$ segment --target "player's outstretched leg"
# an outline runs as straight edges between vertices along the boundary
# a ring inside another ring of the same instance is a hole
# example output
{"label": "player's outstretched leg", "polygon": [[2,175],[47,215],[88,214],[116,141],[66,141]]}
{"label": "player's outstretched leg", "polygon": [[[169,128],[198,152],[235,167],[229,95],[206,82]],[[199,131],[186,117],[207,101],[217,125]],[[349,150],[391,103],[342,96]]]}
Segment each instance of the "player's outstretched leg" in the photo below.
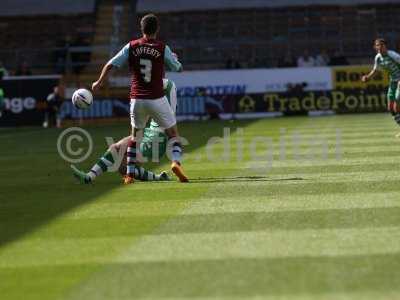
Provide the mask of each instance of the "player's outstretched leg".
{"label": "player's outstretched leg", "polygon": [[167,172],[166,171],[162,171],[160,174],[156,174],[151,171],[144,169],[146,168],[136,166],[134,170],[134,177],[136,180],[145,181],[170,181],[171,179]]}
{"label": "player's outstretched leg", "polygon": [[163,171],[159,174],[155,176],[158,176],[160,182],[161,181],[170,181],[171,179],[171,178],[166,171]]}
{"label": "player's outstretched leg", "polygon": [[[400,111],[399,106],[397,102],[398,101],[390,100],[388,104],[388,108],[392,115],[395,122],[400,126]],[[396,136],[396,138],[400,138],[400,133],[397,133]]]}
{"label": "player's outstretched leg", "polygon": [[182,146],[180,142],[176,141],[174,141],[172,145],[172,160],[171,169],[173,173],[177,176],[180,182],[189,182],[188,178],[185,174],[183,169],[181,165],[182,150]]}
{"label": "player's outstretched leg", "polygon": [[134,183],[134,178],[136,159],[137,155],[136,154],[137,149],[136,142],[135,140],[131,139],[128,144],[126,155],[127,155],[127,162],[126,175],[124,178],[124,184],[130,184]]}
{"label": "player's outstretched leg", "polygon": [[[134,178],[135,180],[146,181],[169,181],[172,179],[171,178],[166,171],[162,171],[160,174],[156,174],[151,171],[140,166],[135,166],[134,171]],[[125,158],[125,163],[122,163],[119,168],[119,173],[124,177],[125,177],[127,172],[126,169],[126,160]]]}
{"label": "player's outstretched leg", "polygon": [[171,157],[172,161],[171,168],[172,172],[177,176],[180,182],[189,182],[188,178],[185,174],[183,169],[181,165],[181,160],[183,151],[181,142],[180,141],[178,131],[176,124],[171,127],[165,130],[165,132],[167,135],[169,139],[168,144],[170,148],[171,152]]}
{"label": "player's outstretched leg", "polygon": [[107,172],[108,168],[114,165],[115,161],[111,151],[109,150],[108,150],[100,157],[96,163],[87,174],[91,179],[92,181],[96,180],[94,179],[99,176],[105,172]]}
{"label": "player's outstretched leg", "polygon": [[73,172],[73,176],[81,183],[84,184],[88,184],[92,183],[92,180],[88,174],[78,169],[73,165],[71,165],[71,168]]}
{"label": "player's outstretched leg", "polygon": [[[395,122],[400,126],[400,113],[392,113],[393,117]],[[400,138],[400,133],[398,133],[394,136],[396,136],[396,138]]]}
{"label": "player's outstretched leg", "polygon": [[88,173],[86,173],[78,169],[74,166],[70,166],[72,167],[74,177],[78,179],[81,183],[91,183],[99,176],[108,170],[108,168],[112,166],[115,162],[111,150],[108,150],[102,155]]}

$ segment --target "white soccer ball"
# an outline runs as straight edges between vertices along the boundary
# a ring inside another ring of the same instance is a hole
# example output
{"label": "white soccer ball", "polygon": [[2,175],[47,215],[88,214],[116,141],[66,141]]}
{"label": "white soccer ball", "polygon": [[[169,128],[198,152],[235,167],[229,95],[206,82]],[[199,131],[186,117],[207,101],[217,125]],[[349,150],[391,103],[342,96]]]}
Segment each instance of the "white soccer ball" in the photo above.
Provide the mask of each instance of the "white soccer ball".
{"label": "white soccer ball", "polygon": [[93,102],[93,96],[91,92],[89,90],[81,88],[81,89],[76,90],[73,94],[72,98],[72,102],[75,107],[79,109],[86,109],[90,107]]}

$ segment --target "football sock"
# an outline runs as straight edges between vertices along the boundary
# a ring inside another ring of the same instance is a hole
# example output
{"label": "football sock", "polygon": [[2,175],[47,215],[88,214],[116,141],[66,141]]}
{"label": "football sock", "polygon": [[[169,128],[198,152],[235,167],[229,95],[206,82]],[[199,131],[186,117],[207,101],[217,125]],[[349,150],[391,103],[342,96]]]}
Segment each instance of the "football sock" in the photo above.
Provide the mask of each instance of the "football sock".
{"label": "football sock", "polygon": [[180,163],[182,155],[182,147],[180,143],[178,142],[174,142],[172,146],[172,160]]}
{"label": "football sock", "polygon": [[129,141],[127,149],[127,165],[126,174],[131,177],[134,177],[136,160],[136,150],[137,152],[136,141]]}
{"label": "football sock", "polygon": [[159,181],[160,179],[160,175],[158,175],[152,172],[147,170],[142,167],[135,167],[134,170],[134,178],[138,180],[145,181]]}
{"label": "football sock", "polygon": [[394,120],[400,127],[400,113],[396,113],[394,114],[393,115]]}
{"label": "football sock", "polygon": [[395,93],[395,97],[396,101],[400,101],[400,88],[397,88]]}
{"label": "football sock", "polygon": [[87,174],[91,179],[92,181],[98,176],[107,171],[109,167],[113,165],[115,161],[111,152],[112,151],[106,151],[99,159],[96,163]]}

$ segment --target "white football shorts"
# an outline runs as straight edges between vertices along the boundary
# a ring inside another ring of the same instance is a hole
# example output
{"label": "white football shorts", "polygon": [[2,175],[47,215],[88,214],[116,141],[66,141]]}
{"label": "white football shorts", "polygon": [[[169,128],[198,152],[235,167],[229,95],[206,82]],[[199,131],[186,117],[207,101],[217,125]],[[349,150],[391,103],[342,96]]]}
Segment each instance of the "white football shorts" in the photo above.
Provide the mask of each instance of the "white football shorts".
{"label": "white football shorts", "polygon": [[130,110],[131,122],[132,128],[140,129],[144,129],[150,117],[151,118],[158,123],[160,127],[168,129],[176,124],[176,118],[174,113],[166,97],[164,97],[157,99],[131,99]]}

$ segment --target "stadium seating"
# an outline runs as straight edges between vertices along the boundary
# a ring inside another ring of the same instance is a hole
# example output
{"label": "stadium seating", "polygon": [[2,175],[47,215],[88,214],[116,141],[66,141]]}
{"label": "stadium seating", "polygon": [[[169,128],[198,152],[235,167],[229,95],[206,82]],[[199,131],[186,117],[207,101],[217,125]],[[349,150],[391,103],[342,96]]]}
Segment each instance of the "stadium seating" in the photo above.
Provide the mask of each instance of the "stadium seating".
{"label": "stadium seating", "polygon": [[87,0],[83,1],[79,0],[59,0],[55,1],[51,0],[3,0],[0,7],[0,17],[21,16],[31,16],[54,15],[88,14],[93,13],[96,4],[96,0]]}
{"label": "stadium seating", "polygon": [[[242,67],[276,67],[283,56],[299,57],[307,48],[313,56],[324,50],[331,56],[336,52],[342,53],[353,63],[370,62],[372,39],[379,34],[387,38],[391,47],[397,47],[400,27],[397,17],[400,13],[400,4],[390,0],[385,0],[378,4],[369,4],[367,0],[352,1],[352,5],[345,1],[264,1],[255,0],[249,1],[201,1],[201,6],[193,1],[171,0],[166,4],[162,0],[148,1],[112,0],[68,1],[57,1],[57,11],[49,0],[17,0],[8,2],[0,8],[0,28],[2,32],[0,41],[4,46],[0,52],[0,60],[6,62],[6,66],[11,70],[15,69],[21,60],[27,59],[37,73],[52,72],[57,68],[57,56],[62,49],[55,49],[80,38],[85,39],[84,46],[93,46],[91,58],[86,57],[84,63],[90,62],[89,66],[79,69],[83,82],[90,81],[103,63],[127,41],[137,35],[137,24],[141,16],[150,11],[156,12],[159,16],[162,24],[161,37],[166,40],[181,58],[185,65],[185,69],[196,69],[225,68],[227,59],[231,57],[239,62]],[[61,36],[68,37],[69,41],[61,40]],[[18,5],[25,8],[19,12]]]}
{"label": "stadium seating", "polygon": [[91,43],[94,31],[95,9],[95,1],[57,1],[57,4],[53,1],[38,0],[34,1],[16,0],[7,2],[7,5],[1,5],[0,10],[0,26],[2,34],[0,36],[0,42],[3,46],[0,52],[0,58],[13,73],[21,61],[27,61],[34,70],[34,74],[41,73],[54,73],[55,71],[57,60],[64,52],[64,63],[65,61],[65,47],[79,43],[86,44]]}
{"label": "stadium seating", "polygon": [[[212,1],[201,1],[202,11],[195,2],[184,2],[175,0],[180,4],[174,5],[170,1],[168,7],[161,1],[139,1],[138,6],[139,17],[149,11],[156,11],[161,18],[162,26],[162,35],[177,51],[182,57],[187,67],[197,69],[212,66],[216,68],[224,67],[224,62],[228,53],[238,59],[242,65],[252,67],[276,67],[279,59],[286,54],[296,57],[302,54],[304,49],[308,49],[313,55],[318,54],[321,50],[325,50],[331,55],[338,51],[342,53],[354,62],[370,61],[372,42],[376,35],[382,35],[389,41],[392,46],[396,45],[400,30],[397,17],[400,12],[400,5],[387,0],[377,4],[368,4],[368,1],[352,1],[353,5],[345,1],[297,1],[298,6],[293,6],[294,1],[246,1],[234,1],[235,6],[242,9],[223,9],[223,5],[218,6]],[[335,2],[343,5],[331,5]],[[248,8],[252,5],[258,9]],[[203,9],[208,5],[210,10]],[[183,11],[174,8],[179,7]]]}

